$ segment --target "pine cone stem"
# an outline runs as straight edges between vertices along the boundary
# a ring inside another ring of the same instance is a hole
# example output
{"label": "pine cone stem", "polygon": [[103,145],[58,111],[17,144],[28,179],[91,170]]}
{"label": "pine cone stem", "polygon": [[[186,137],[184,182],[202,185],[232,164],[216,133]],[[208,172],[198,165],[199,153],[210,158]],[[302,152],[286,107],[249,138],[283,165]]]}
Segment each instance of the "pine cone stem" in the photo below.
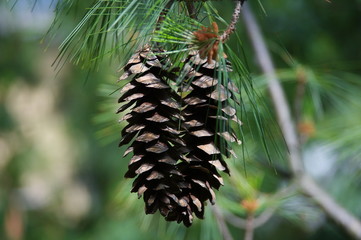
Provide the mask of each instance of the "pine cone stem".
{"label": "pine cone stem", "polygon": [[187,1],[186,4],[189,15],[192,19],[197,19],[197,15],[196,10],[194,6],[194,3],[192,2]]}
{"label": "pine cone stem", "polygon": [[155,30],[158,31],[160,30],[161,26],[165,19],[167,14],[168,14],[169,9],[171,8],[175,0],[169,0],[169,1],[165,7],[160,14],[157,21],[156,28]]}
{"label": "pine cone stem", "polygon": [[228,27],[221,36],[220,39],[220,41],[224,42],[228,40],[231,34],[235,31],[236,25],[239,19],[241,11],[242,6],[244,2],[244,0],[238,0],[235,7],[231,22]]}

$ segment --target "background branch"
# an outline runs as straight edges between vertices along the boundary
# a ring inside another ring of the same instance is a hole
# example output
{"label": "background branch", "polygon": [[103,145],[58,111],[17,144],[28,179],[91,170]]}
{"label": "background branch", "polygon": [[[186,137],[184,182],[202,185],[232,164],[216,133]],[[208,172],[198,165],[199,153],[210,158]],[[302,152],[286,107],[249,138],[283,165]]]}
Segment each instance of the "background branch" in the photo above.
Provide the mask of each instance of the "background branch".
{"label": "background branch", "polygon": [[[275,208],[271,208],[269,209],[264,211],[262,214],[255,218],[254,216],[253,219],[253,228],[257,228],[261,226],[267,222],[272,216],[274,213],[276,209]],[[232,225],[238,228],[245,229],[247,228],[247,220],[241,218],[231,213],[228,213],[224,215],[226,221]]]}
{"label": "background branch", "polygon": [[217,205],[212,205],[214,206],[211,206],[213,212],[216,218],[218,226],[222,234],[223,238],[223,240],[233,240],[233,238],[229,230],[221,212],[221,211]]}
{"label": "background branch", "polygon": [[347,231],[351,235],[356,239],[361,239],[361,225],[360,221],[349,213],[342,207],[335,202],[327,193],[323,191],[311,177],[305,172],[301,156],[300,146],[295,127],[291,118],[290,109],[287,103],[284,92],[278,79],[275,72],[275,69],[265,42],[258,25],[249,6],[246,4],[243,8],[243,16],[248,33],[252,43],[260,66],[268,81],[268,88],[275,108],[279,123],[289,150],[289,161],[291,170],[298,185],[302,191],[316,201],[316,202],[324,211]]}
{"label": "background branch", "polygon": [[247,217],[246,221],[246,225],[245,234],[244,240],[253,240],[254,230],[254,216],[251,212]]}
{"label": "background branch", "polygon": [[284,136],[289,152],[289,157],[290,167],[295,177],[297,177],[304,173],[304,168],[301,157],[300,150],[300,146],[296,132],[296,130],[291,119],[291,116],[284,92],[279,81],[278,80],[276,75],[274,66],[262,35],[255,19],[250,9],[248,4],[245,4],[243,8],[243,16],[248,33],[256,53],[256,56],[260,66],[268,81],[268,86],[271,97],[274,104],[280,126]]}

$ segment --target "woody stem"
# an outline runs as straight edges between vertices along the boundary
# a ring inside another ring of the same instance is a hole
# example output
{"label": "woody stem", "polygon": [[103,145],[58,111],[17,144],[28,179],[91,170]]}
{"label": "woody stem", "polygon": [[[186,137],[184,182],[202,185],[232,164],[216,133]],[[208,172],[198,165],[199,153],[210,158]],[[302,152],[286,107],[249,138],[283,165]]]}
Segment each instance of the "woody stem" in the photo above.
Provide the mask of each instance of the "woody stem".
{"label": "woody stem", "polygon": [[169,10],[172,6],[174,2],[174,0],[170,0],[160,14],[157,21],[156,27],[156,31],[160,30],[161,26],[161,25],[164,21]]}
{"label": "woody stem", "polygon": [[187,0],[186,5],[187,9],[190,17],[194,19],[198,18],[197,17],[196,10],[194,4],[195,3],[189,2]]}
{"label": "woody stem", "polygon": [[234,10],[234,11],[231,22],[228,27],[221,36],[220,39],[220,41],[224,42],[227,41],[230,36],[235,30],[236,27],[235,27],[239,19],[241,11],[242,6],[244,1],[239,0],[238,2],[237,0],[236,6]]}

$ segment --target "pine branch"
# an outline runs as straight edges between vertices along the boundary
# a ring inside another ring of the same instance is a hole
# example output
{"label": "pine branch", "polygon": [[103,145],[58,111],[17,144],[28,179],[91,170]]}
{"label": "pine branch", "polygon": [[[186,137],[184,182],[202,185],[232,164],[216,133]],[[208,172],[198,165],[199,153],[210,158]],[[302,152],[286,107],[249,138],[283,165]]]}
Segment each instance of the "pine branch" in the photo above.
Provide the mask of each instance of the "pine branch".
{"label": "pine branch", "polygon": [[[257,217],[253,219],[253,228],[255,229],[265,224],[273,215],[276,209],[274,208],[269,208],[260,215]],[[233,214],[229,213],[228,212],[225,216],[226,221],[228,222],[235,227],[243,229],[246,229],[247,227],[247,220],[245,220]]]}
{"label": "pine branch", "polygon": [[[138,0],[121,0],[117,1],[107,0],[97,0],[90,6],[82,19],[60,46],[60,52],[54,63],[61,66],[64,62],[69,61],[84,68],[95,69],[99,68],[99,63],[107,57],[114,58],[122,54],[125,58],[129,58],[129,52],[132,52],[148,42],[156,26],[159,16],[166,7],[168,1],[162,0],[136,1]],[[61,25],[63,17],[72,6],[73,2],[67,0],[59,2],[56,9],[56,17],[51,28],[56,31],[56,27]]]}
{"label": "pine branch", "polygon": [[242,7],[244,1],[237,1],[236,6],[234,10],[234,11],[231,22],[227,29],[226,30],[222,35],[220,38],[220,41],[224,42],[228,40],[229,36],[235,31],[235,26],[237,23],[238,22],[241,11],[241,7]]}
{"label": "pine branch", "polygon": [[291,118],[290,109],[287,103],[284,92],[276,75],[274,66],[269,52],[266,46],[265,41],[253,14],[249,6],[244,6],[243,16],[247,30],[252,41],[258,62],[268,81],[268,85],[271,96],[286,143],[289,149],[289,163],[296,182],[302,191],[316,201],[319,206],[333,219],[339,224],[351,235],[356,239],[361,239],[361,221],[349,213],[332,199],[332,197],[325,192],[317,184],[304,170],[300,149],[300,144],[298,140],[295,127]]}
{"label": "pine branch", "polygon": [[304,169],[299,148],[300,146],[295,127],[292,122],[288,104],[287,104],[284,92],[276,75],[274,66],[263,38],[256,21],[250,11],[249,7],[245,4],[243,13],[243,17],[248,31],[260,65],[268,80],[268,85],[271,96],[274,103],[280,125],[287,144],[290,156],[289,158],[291,170],[296,177],[305,172]]}

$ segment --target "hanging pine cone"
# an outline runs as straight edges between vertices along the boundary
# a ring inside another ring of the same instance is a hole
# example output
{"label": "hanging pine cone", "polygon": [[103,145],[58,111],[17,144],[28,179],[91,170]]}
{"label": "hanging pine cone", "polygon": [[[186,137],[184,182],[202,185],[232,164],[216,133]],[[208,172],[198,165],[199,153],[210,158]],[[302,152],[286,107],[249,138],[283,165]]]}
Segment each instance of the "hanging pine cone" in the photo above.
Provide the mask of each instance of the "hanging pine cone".
{"label": "hanging pine cone", "polygon": [[[143,196],[145,204],[145,210],[147,214],[154,213],[158,210],[169,221],[183,222],[185,226],[191,226],[194,213],[199,219],[204,217],[204,204],[209,199],[213,205],[215,199],[214,188],[218,189],[224,183],[217,170],[230,173],[222,155],[229,156],[231,152],[228,142],[238,141],[234,133],[229,127],[229,119],[237,120],[234,108],[230,107],[227,100],[236,89],[231,84],[226,87],[219,83],[216,77],[218,66],[201,59],[197,53],[191,53],[185,63],[185,68],[187,72],[186,87],[180,87],[185,91],[191,91],[183,100],[168,86],[167,79],[175,80],[177,76],[167,71],[169,63],[167,58],[147,48],[132,56],[124,68],[124,73],[120,79],[132,79],[123,87],[119,101],[124,104],[119,108],[118,113],[130,109],[129,113],[122,118],[128,122],[127,126],[122,130],[122,139],[119,146],[127,144],[134,140],[124,154],[134,153],[125,176],[129,178],[136,178],[133,184],[132,192],[137,192],[139,197]],[[180,111],[184,101],[186,105],[185,109]]]}
{"label": "hanging pine cone", "polygon": [[[183,176],[177,169],[176,163],[180,159],[181,151],[186,146],[180,137],[180,131],[178,131],[178,123],[180,118],[179,109],[179,97],[169,86],[166,80],[173,75],[163,69],[167,64],[167,58],[152,51],[148,48],[134,54],[124,68],[124,73],[120,79],[122,80],[131,78],[131,81],[125,85],[121,91],[123,95],[119,98],[119,102],[125,104],[119,108],[118,113],[130,109],[130,112],[121,119],[126,120],[128,124],[122,131],[123,138],[120,142],[120,146],[127,144],[134,140],[125,152],[124,156],[132,152],[134,154],[129,164],[125,177],[130,178],[136,178],[133,184],[132,192],[137,192],[139,198],[143,195],[146,213],[151,214],[159,210],[162,215],[167,217],[172,210],[183,204],[176,196],[186,187]],[[173,216],[167,219],[180,221],[180,217]]]}
{"label": "hanging pine cone", "polygon": [[[183,91],[185,96],[184,101],[187,105],[183,112],[185,120],[184,125],[188,132],[182,137],[190,151],[183,157],[187,160],[178,164],[179,171],[184,175],[186,181],[190,186],[182,191],[177,197],[184,202],[184,206],[172,211],[184,216],[183,221],[185,225],[191,225],[193,212],[199,218],[203,218],[204,214],[204,204],[208,199],[213,205],[215,202],[215,194],[213,189],[218,189],[223,184],[223,180],[217,170],[229,173],[229,170],[224,160],[223,155],[229,157],[232,152],[228,143],[231,142],[239,141],[230,126],[229,119],[239,122],[237,118],[235,109],[230,106],[228,99],[232,97],[232,92],[238,91],[231,82],[226,87],[219,82],[216,77],[218,73],[218,65],[214,60],[210,65],[207,60],[202,60],[197,52],[191,53],[186,61],[185,68],[188,73],[187,78],[184,82]],[[228,65],[228,71],[232,70],[230,69]]]}

